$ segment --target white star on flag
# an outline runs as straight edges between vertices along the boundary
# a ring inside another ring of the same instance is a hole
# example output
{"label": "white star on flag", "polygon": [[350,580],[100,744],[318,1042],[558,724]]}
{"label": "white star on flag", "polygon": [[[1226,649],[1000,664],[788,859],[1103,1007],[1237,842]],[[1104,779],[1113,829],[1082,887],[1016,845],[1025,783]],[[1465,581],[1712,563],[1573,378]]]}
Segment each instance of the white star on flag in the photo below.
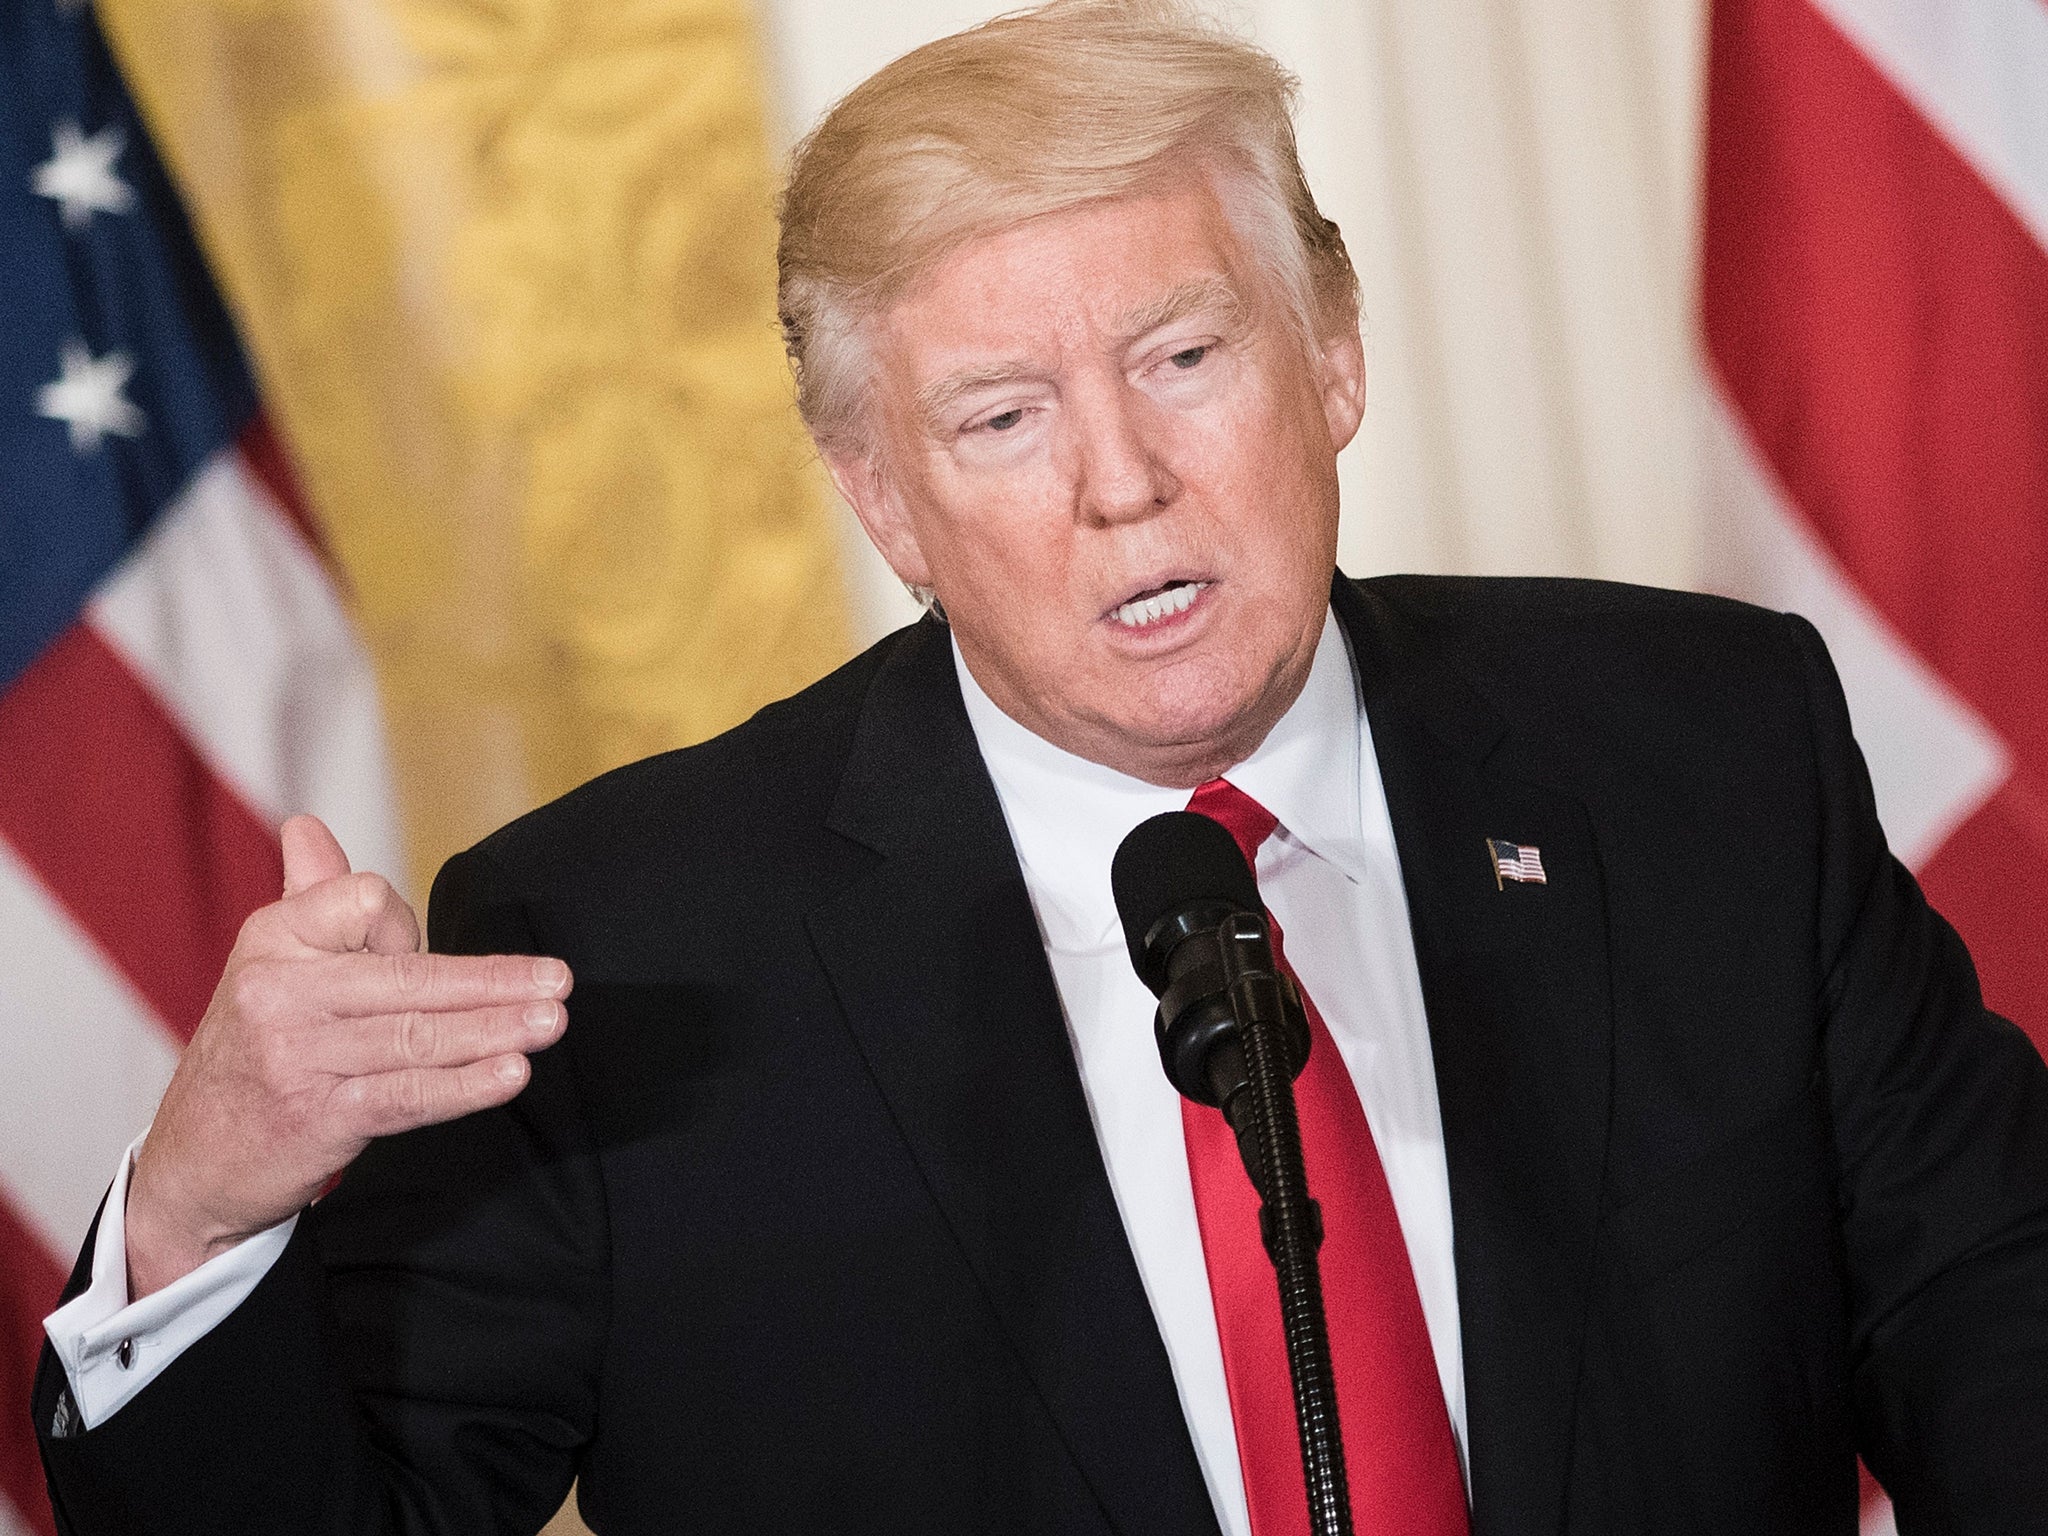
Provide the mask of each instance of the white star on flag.
{"label": "white star on flag", "polygon": [[74,231],[87,225],[95,212],[123,213],[134,205],[134,190],[116,174],[115,163],[125,146],[125,135],[119,126],[113,124],[87,137],[74,121],[57,122],[52,131],[52,157],[32,170],[32,188],[37,194],[60,202],[63,226]]}
{"label": "white star on flag", "polygon": [[38,390],[36,414],[66,423],[73,449],[81,455],[98,448],[107,433],[133,438],[140,435],[147,425],[147,416],[121,393],[134,370],[134,361],[126,351],[114,350],[96,360],[83,342],[69,341],[63,346],[60,378]]}

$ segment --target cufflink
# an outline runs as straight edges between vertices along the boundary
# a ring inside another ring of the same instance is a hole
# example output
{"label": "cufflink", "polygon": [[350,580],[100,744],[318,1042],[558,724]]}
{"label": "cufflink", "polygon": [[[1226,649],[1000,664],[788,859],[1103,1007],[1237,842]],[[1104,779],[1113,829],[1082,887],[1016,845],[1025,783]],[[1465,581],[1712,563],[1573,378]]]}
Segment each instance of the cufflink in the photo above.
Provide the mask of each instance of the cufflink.
{"label": "cufflink", "polygon": [[135,1356],[135,1345],[132,1336],[122,1338],[114,1354],[119,1368],[126,1370],[133,1368]]}

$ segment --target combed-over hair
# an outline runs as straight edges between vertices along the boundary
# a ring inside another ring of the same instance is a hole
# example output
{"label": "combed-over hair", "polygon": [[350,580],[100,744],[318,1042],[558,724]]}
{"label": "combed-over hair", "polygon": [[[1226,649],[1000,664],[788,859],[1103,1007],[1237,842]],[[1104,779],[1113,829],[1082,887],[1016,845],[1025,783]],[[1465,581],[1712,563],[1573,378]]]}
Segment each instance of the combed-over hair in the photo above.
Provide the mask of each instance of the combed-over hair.
{"label": "combed-over hair", "polygon": [[961,243],[1041,215],[1148,189],[1199,169],[1208,173],[1238,237],[1267,271],[1305,344],[1355,322],[1358,286],[1339,231],[1318,209],[1299,166],[1292,121],[1296,82],[1271,56],[1169,0],[1057,0],[927,44],[892,62],[844,97],[797,147],[780,207],[778,310],[806,424],[827,451],[859,449],[868,364],[859,332],[919,270]]}

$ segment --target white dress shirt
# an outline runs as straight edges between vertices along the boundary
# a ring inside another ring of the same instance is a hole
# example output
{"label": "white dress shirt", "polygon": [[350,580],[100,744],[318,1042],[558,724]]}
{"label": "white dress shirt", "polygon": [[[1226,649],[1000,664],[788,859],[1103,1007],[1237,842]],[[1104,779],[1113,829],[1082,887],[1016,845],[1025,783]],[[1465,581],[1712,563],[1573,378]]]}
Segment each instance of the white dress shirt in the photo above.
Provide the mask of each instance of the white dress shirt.
{"label": "white dress shirt", "polygon": [[144,1388],[174,1359],[231,1313],[254,1288],[283,1251],[298,1220],[296,1215],[224,1252],[159,1291],[130,1304],[125,1241],[125,1201],[134,1158],[144,1138],[139,1137],[123,1157],[100,1217],[89,1286],[45,1319],[45,1331],[66,1373],[75,1409],[87,1429],[96,1428]]}
{"label": "white dress shirt", "polygon": [[[1152,814],[1186,808],[1189,791],[1159,788],[1063,751],[1011,719],[980,689],[954,649],[967,712],[1008,822],[1056,982],[1109,1181],[1169,1358],[1194,1445],[1225,1536],[1250,1536],[1240,1463],[1183,1138],[1179,1095],[1164,1075],[1151,1028],[1156,1002],[1132,969],[1110,886],[1110,861],[1126,833]],[[1448,1182],[1431,1047],[1391,821],[1346,642],[1330,616],[1302,694],[1253,755],[1226,775],[1281,823],[1260,850],[1255,869],[1263,900],[1287,936],[1287,957],[1313,998],[1357,1086],[1409,1252],[1462,1465],[1466,1463],[1466,1418]]]}
{"label": "white dress shirt", "polygon": [[[1241,1470],[1182,1134],[1180,1102],[1159,1061],[1151,1027],[1155,1002],[1131,968],[1110,890],[1109,864],[1124,835],[1149,815],[1185,807],[1189,792],[1150,785],[1058,749],[1004,714],[979,687],[955,649],[955,662],[970,722],[998,793],[1042,933],[1112,1190],[1166,1349],[1209,1492],[1226,1536],[1250,1536]],[[1323,1017],[1359,1091],[1409,1252],[1461,1463],[1466,1459],[1466,1423],[1448,1182],[1430,1045],[1392,827],[1346,644],[1333,617],[1327,619],[1305,690],[1256,752],[1227,776],[1280,820],[1256,860],[1262,897],[1288,936],[1288,956]],[[125,1158],[103,1215],[90,1288],[45,1321],[85,1426],[95,1428],[244,1299],[283,1250],[292,1221],[249,1240],[144,1301],[129,1305],[121,1214],[130,1159]]]}

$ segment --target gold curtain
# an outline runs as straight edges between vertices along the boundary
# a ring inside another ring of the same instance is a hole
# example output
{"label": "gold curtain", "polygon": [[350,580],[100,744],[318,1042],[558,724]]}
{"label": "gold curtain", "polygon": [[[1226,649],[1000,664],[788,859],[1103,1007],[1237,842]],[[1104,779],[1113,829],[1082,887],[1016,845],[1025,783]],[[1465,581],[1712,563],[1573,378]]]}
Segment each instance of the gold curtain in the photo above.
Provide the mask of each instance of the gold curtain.
{"label": "gold curtain", "polygon": [[622,761],[708,736],[821,673],[845,653],[842,589],[818,474],[796,422],[773,320],[772,172],[750,12],[734,0],[99,0],[101,21],[187,200],[347,581],[380,673],[417,890],[445,856],[520,811]]}

